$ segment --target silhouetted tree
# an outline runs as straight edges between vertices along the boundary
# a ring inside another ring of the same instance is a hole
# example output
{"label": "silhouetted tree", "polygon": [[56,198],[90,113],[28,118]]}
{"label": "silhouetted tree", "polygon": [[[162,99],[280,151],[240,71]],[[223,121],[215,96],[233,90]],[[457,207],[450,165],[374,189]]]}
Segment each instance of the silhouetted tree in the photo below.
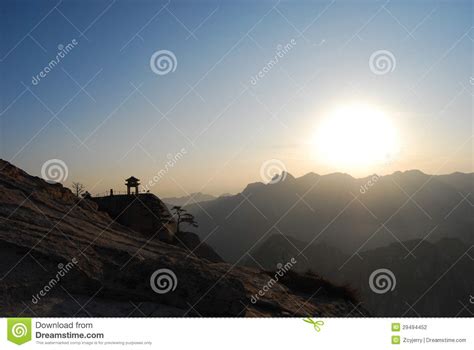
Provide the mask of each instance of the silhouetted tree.
{"label": "silhouetted tree", "polygon": [[82,184],[78,182],[73,182],[72,185],[73,192],[74,192],[77,197],[78,197],[84,192],[85,188],[86,187]]}
{"label": "silhouetted tree", "polygon": [[176,231],[180,233],[180,224],[185,224],[189,225],[193,227],[198,227],[198,225],[193,215],[186,212],[187,211],[180,206],[174,206],[173,208],[172,206],[173,215],[175,219],[177,226]]}

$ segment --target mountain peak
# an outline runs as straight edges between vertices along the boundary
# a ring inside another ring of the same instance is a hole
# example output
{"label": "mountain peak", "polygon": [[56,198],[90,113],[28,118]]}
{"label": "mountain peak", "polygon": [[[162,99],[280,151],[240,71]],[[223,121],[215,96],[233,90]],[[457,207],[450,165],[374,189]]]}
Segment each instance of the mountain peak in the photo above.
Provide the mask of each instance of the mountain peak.
{"label": "mountain peak", "polygon": [[355,180],[355,178],[350,175],[346,173],[339,172],[336,172],[328,174],[321,176],[321,180],[325,183],[347,183],[351,182]]}
{"label": "mountain peak", "polygon": [[295,177],[286,171],[283,171],[279,174],[275,174],[271,180],[268,184],[268,185],[272,185],[284,182],[291,182],[295,180]]}
{"label": "mountain peak", "polygon": [[296,181],[300,184],[307,185],[305,186],[310,186],[318,182],[321,177],[320,175],[313,172],[310,172],[296,179]]}
{"label": "mountain peak", "polygon": [[421,176],[425,176],[427,175],[420,170],[418,169],[411,169],[403,172],[404,175]]}

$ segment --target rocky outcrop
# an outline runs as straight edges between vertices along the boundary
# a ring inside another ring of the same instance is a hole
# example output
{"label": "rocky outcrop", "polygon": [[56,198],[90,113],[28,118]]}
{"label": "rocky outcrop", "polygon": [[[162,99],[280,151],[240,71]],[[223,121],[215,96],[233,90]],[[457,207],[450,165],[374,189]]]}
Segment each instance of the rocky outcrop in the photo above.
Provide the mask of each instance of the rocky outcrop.
{"label": "rocky outcrop", "polygon": [[149,193],[144,194],[132,195],[115,195],[104,197],[91,197],[90,199],[98,204],[98,210],[106,213],[115,221],[137,232],[139,236],[149,241],[154,240],[158,240],[184,248],[190,256],[191,255],[206,259],[212,262],[223,262],[224,260],[208,245],[200,240],[199,235],[189,232],[176,232],[176,224],[164,202],[154,195]]}
{"label": "rocky outcrop", "polygon": [[[353,302],[339,294],[335,296],[313,293],[283,284],[274,285],[261,299],[260,303],[253,304],[249,299],[267,284],[269,277],[266,272],[251,268],[238,267],[224,263],[213,263],[189,254],[186,249],[156,240],[147,240],[132,230],[112,220],[109,215],[98,210],[98,205],[91,200],[78,198],[60,184],[49,184],[37,177],[31,176],[7,162],[0,159],[0,307],[4,316],[28,315],[33,316],[265,316],[298,315],[340,316],[351,315],[354,308]],[[167,288],[166,283],[160,285],[160,280],[151,278],[157,270],[167,269],[176,277],[170,279],[170,289],[165,293],[156,293]]]}
{"label": "rocky outcrop", "polygon": [[171,216],[165,204],[157,197],[150,193],[145,193],[136,195],[115,195],[103,197],[92,197],[91,200],[98,204],[98,209],[109,214],[112,219],[121,224],[128,227],[141,234],[142,237],[148,240],[157,239],[167,242],[172,242],[175,229],[175,224],[169,221]]}

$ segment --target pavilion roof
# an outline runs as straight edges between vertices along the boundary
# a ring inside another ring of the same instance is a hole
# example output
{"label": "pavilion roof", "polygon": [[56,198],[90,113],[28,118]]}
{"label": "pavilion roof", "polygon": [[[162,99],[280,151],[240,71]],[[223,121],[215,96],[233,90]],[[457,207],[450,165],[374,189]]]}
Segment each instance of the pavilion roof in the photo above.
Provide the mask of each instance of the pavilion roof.
{"label": "pavilion roof", "polygon": [[132,176],[130,177],[124,181],[128,182],[136,182],[140,181],[139,179],[134,177],[135,176]]}

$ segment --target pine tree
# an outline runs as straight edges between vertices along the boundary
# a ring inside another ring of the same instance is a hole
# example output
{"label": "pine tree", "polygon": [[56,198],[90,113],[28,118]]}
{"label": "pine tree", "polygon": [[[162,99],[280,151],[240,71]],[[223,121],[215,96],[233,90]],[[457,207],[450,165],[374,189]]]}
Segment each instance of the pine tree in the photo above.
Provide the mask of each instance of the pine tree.
{"label": "pine tree", "polygon": [[174,206],[171,211],[174,211],[173,216],[175,218],[177,226],[177,232],[181,232],[180,230],[180,226],[181,224],[185,224],[189,225],[193,227],[198,227],[198,225],[193,215],[188,213],[187,212],[187,211],[180,206]]}

